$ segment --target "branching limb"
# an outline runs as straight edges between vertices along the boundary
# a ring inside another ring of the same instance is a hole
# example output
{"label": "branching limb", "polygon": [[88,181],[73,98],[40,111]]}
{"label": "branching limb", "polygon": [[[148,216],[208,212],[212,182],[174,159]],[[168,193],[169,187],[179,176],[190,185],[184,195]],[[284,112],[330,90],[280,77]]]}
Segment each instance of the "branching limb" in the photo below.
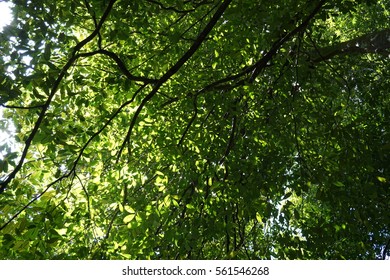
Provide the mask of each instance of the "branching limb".
{"label": "branching limb", "polygon": [[158,91],[161,86],[177,72],[178,72],[183,65],[188,61],[199,48],[206,37],[208,35],[229,5],[232,0],[225,0],[220,6],[216,12],[206,26],[199,35],[198,37],[189,49],[157,82],[152,90],[141,102],[133,116],[126,136],[120,149],[118,155],[117,160],[118,162],[127,143],[129,143],[132,132],[137,120],[140,113],[149,100],[151,100]]}
{"label": "branching limb", "polygon": [[45,194],[50,188],[64,179],[69,177],[71,174],[72,173],[67,173],[46,186],[46,187],[43,191],[38,194],[32,199],[15,214],[4,224],[0,227],[0,231],[1,231],[6,227],[14,220],[24,211],[32,204]]}
{"label": "branching limb", "polygon": [[78,57],[77,52],[81,50],[81,48],[94,39],[99,32],[103,24],[107,18],[116,0],[111,0],[108,5],[106,9],[95,30],[85,39],[76,45],[69,60],[62,69],[59,75],[55,81],[52,87],[49,95],[39,114],[39,116],[29,136],[26,140],[24,149],[23,149],[21,157],[18,163],[15,167],[13,171],[0,183],[0,194],[3,193],[7,186],[13,179],[22,167],[27,155],[29,149],[33,140],[39,129],[53,98],[57,91],[61,82]]}
{"label": "branching limb", "polygon": [[296,35],[304,30],[312,19],[314,18],[321,9],[324,4],[325,4],[326,0],[321,0],[310,14],[303,20],[301,24],[281,38],[275,42],[269,51],[258,61],[251,67],[248,68],[247,71],[252,72],[251,79],[248,81],[253,82],[260,73],[262,69],[264,69],[278,51],[282,45],[288,41]]}
{"label": "branching limb", "polygon": [[[203,87],[198,93],[199,94],[210,91],[216,89],[222,89],[227,90],[250,83],[253,83],[255,79],[260,73],[263,69],[267,67],[272,58],[276,55],[281,46],[289,40],[298,33],[303,31],[312,19],[320,10],[326,1],[322,0],[310,14],[306,18],[300,25],[293,30],[282,37],[276,40],[269,51],[259,60],[255,64],[242,68],[239,72],[235,74],[231,74],[223,78]],[[249,80],[246,76],[250,75]]]}
{"label": "branching limb", "polygon": [[[25,210],[33,203],[37,200],[53,186],[58,183],[65,179],[70,177],[72,174],[76,174],[76,169],[77,165],[81,158],[85,150],[95,137],[97,137],[112,121],[124,108],[134,101],[135,97],[145,86],[141,86],[134,95],[132,99],[126,102],[119,107],[112,115],[109,119],[98,131],[94,133],[80,150],[78,156],[74,162],[71,169],[65,174],[54,181],[52,183],[48,184],[44,191],[35,197],[27,204],[21,209],[9,220],[2,226],[0,227],[0,231],[6,227],[10,223],[15,219]],[[86,191],[83,186],[83,188],[88,198],[88,194]],[[89,198],[88,201],[89,204]]]}

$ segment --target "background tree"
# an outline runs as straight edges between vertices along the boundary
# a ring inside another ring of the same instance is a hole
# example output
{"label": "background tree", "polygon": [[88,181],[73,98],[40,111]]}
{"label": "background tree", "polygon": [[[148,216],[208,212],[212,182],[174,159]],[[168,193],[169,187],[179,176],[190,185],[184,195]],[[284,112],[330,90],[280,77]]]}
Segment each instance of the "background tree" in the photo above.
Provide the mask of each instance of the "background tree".
{"label": "background tree", "polygon": [[4,130],[11,122],[16,126],[15,141],[2,143],[0,198],[0,256],[13,259],[188,259],[271,259],[374,259],[389,256],[390,119],[389,74],[390,27],[388,19],[390,10],[389,1],[356,1],[352,0],[324,1],[216,1],[210,0],[188,1],[115,1],[34,1],[14,0],[14,21],[1,32],[1,78],[0,102],[4,110],[2,124]]}

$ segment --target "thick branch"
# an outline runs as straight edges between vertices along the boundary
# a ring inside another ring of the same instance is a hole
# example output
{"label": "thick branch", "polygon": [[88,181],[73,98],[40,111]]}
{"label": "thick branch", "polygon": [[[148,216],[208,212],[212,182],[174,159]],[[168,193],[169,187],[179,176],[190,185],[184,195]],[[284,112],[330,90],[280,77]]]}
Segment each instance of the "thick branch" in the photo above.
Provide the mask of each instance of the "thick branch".
{"label": "thick branch", "polygon": [[390,55],[390,29],[386,29],[384,30],[378,31],[361,36],[332,46],[317,49],[311,53],[311,61],[315,63],[330,59],[336,56],[352,54],[373,53],[379,54]]}

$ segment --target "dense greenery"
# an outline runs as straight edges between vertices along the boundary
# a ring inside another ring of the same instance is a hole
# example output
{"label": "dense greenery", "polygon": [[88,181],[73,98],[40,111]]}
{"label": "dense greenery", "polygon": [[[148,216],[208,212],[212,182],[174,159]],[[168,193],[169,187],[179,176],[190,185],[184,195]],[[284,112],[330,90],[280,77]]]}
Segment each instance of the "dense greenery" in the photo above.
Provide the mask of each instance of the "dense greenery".
{"label": "dense greenery", "polygon": [[135,1],[117,0],[13,0],[14,21],[1,32],[0,45],[1,60],[0,101],[3,111],[0,128],[12,134],[8,140],[0,143],[0,258],[9,259],[380,259],[390,255],[390,62],[390,2],[386,0],[287,1],[259,0],[139,0]]}

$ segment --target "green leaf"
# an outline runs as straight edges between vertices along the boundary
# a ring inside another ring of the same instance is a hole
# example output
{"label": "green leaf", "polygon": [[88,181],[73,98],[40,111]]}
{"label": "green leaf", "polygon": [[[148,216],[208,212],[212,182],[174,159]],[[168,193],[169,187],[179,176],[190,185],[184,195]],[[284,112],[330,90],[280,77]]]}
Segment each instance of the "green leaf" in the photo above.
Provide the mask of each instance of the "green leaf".
{"label": "green leaf", "polygon": [[131,214],[126,216],[125,216],[123,220],[124,223],[127,224],[131,222],[135,217],[137,215],[133,214]]}
{"label": "green leaf", "polygon": [[387,182],[386,178],[378,176],[377,177],[378,181],[382,183],[386,183]]}
{"label": "green leaf", "polygon": [[345,186],[342,182],[338,181],[333,183],[335,184],[333,185],[340,187],[344,187]]}
{"label": "green leaf", "polygon": [[383,256],[383,250],[389,239],[388,190],[389,175],[389,63],[389,1],[337,1],[322,5],[322,1],[222,1],[216,6],[217,1],[114,1],[54,1],[15,1],[13,22],[0,33],[0,192],[0,256],[4,259],[340,259],[376,259]]}

